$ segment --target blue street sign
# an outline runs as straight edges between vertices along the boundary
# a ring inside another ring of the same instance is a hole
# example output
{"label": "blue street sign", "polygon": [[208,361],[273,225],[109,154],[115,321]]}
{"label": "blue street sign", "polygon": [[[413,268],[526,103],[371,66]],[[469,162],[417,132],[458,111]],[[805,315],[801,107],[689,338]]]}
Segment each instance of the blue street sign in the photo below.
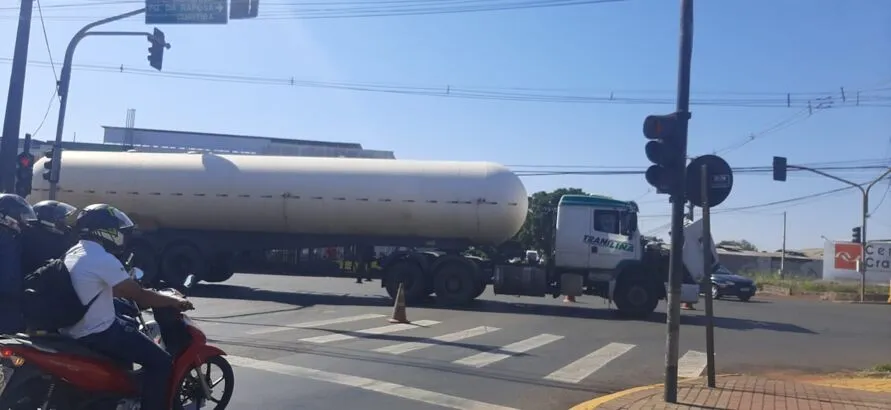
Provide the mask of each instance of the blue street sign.
{"label": "blue street sign", "polygon": [[145,23],[153,25],[176,24],[228,24],[228,0],[146,0]]}

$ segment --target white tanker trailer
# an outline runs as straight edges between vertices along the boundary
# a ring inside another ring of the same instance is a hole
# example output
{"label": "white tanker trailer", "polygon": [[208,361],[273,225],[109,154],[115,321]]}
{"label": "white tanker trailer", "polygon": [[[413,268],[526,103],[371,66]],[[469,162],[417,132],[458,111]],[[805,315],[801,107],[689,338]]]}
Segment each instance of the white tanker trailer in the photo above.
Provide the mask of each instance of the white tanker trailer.
{"label": "white tanker trailer", "polygon": [[[270,250],[348,247],[367,250],[381,245],[400,249],[377,259],[377,267],[360,275],[382,279],[381,283],[393,297],[400,281],[404,284],[406,300],[410,303],[435,293],[438,300],[450,304],[466,304],[481,294],[490,282],[499,294],[538,296],[587,293],[615,299],[620,311],[650,313],[664,294],[667,259],[641,248],[636,204],[604,197],[566,196],[561,200],[555,220],[557,231],[552,255],[546,255],[547,267],[507,264],[508,257],[520,256],[525,249],[504,246],[521,228],[528,214],[527,191],[518,177],[502,165],[486,162],[461,162],[170,153],[64,151],[56,199],[81,207],[94,203],[114,204],[133,218],[139,229],[131,242],[137,262],[149,276],[156,275],[176,283],[189,272],[208,282],[221,282],[230,278],[244,255],[266,255]],[[49,184],[42,176],[46,157],[36,163],[31,202],[48,199]],[[356,277],[356,273],[325,274],[309,263],[300,274]],[[464,252],[470,248],[485,249],[490,258],[473,257]],[[699,293],[686,288],[684,300],[695,301]],[[701,263],[692,263],[694,276],[701,277]]]}

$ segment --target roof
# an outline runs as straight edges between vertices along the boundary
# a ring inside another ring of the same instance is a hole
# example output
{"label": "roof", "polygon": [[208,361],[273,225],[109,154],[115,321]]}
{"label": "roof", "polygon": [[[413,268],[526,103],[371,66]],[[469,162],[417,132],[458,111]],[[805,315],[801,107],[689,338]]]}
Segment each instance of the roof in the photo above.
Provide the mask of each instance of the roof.
{"label": "roof", "polygon": [[184,131],[174,130],[165,130],[141,128],[135,128],[108,126],[101,126],[107,130],[125,130],[160,133],[175,134],[197,134],[215,137],[242,138],[243,139],[264,140],[279,144],[303,145],[307,146],[330,147],[357,149],[362,149],[361,144],[357,143],[320,141],[265,137],[251,136],[232,134],[209,133],[201,132]]}
{"label": "roof", "polygon": [[631,207],[637,212],[637,205],[633,202],[618,200],[610,197],[597,195],[563,195],[559,201],[559,205],[570,206],[610,207],[613,208],[624,208]]}

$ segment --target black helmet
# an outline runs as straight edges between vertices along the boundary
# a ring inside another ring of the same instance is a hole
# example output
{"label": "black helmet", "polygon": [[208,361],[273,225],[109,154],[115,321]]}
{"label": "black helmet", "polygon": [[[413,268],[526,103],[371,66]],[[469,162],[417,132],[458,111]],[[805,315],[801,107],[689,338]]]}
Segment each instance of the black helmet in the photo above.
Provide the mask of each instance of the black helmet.
{"label": "black helmet", "polygon": [[57,233],[65,233],[68,229],[65,219],[77,211],[77,208],[67,203],[50,200],[45,200],[33,205],[33,209],[41,225]]}
{"label": "black helmet", "polygon": [[75,228],[81,238],[97,242],[103,246],[108,252],[116,254],[122,252],[125,248],[125,231],[134,227],[134,223],[126,214],[114,207],[106,204],[94,204],[83,208],[77,217]]}
{"label": "black helmet", "polygon": [[0,194],[0,227],[9,229],[14,231],[19,234],[24,227],[38,220],[33,209],[29,203],[23,197],[13,194]]}

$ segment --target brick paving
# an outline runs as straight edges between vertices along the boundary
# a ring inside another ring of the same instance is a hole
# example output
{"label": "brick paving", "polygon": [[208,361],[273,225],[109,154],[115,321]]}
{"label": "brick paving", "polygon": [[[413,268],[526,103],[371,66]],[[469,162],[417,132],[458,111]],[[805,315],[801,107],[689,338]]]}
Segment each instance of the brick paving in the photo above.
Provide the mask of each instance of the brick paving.
{"label": "brick paving", "polygon": [[678,385],[678,404],[668,404],[663,401],[663,390],[661,386],[629,394],[599,405],[596,409],[615,410],[720,409],[733,410],[822,410],[827,409],[858,410],[891,410],[891,393],[872,392],[760,377],[735,375],[718,377],[715,389],[709,389],[704,379],[685,380]]}

